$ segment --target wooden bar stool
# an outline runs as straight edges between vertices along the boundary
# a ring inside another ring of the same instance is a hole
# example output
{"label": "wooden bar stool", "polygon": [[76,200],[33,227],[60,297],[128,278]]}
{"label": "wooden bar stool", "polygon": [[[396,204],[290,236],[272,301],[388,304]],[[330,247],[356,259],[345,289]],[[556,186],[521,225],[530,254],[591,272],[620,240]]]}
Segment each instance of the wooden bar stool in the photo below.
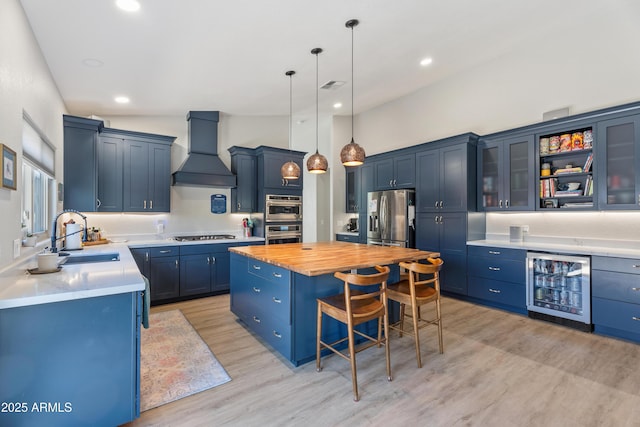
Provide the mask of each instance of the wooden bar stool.
{"label": "wooden bar stool", "polygon": [[[327,348],[345,359],[350,361],[352,378],[354,401],[359,401],[356,370],[356,353],[375,345],[384,345],[385,349],[387,374],[388,380],[392,381],[388,337],[387,282],[390,269],[386,267],[376,266],[377,273],[369,275],[352,274],[337,272],[333,276],[344,281],[344,293],[317,299],[317,353],[316,362],[317,372],[321,371],[321,348]],[[323,313],[347,325],[347,336],[331,343],[322,342],[322,317]],[[378,318],[378,330],[377,339],[355,329],[356,325]],[[365,338],[369,341],[355,349],[355,334]],[[336,345],[348,341],[348,354],[337,349]],[[382,328],[381,319],[384,326],[384,339],[382,335]],[[362,289],[351,289],[351,284]],[[374,285],[379,285],[372,291],[370,287]]]}
{"label": "wooden bar stool", "polygon": [[[418,368],[422,367],[419,338],[419,329],[426,326],[433,325],[438,326],[439,350],[443,354],[443,346],[439,273],[444,262],[439,258],[428,258],[429,264],[422,264],[418,262],[402,262],[398,265],[408,271],[408,278],[388,286],[387,294],[389,299],[400,302],[400,320],[389,327],[400,332],[400,337],[404,333],[405,309],[406,305],[411,306],[411,315],[405,315],[413,319],[413,331],[406,333],[414,336]],[[423,319],[420,310],[421,306],[435,301],[436,315],[435,319]]]}

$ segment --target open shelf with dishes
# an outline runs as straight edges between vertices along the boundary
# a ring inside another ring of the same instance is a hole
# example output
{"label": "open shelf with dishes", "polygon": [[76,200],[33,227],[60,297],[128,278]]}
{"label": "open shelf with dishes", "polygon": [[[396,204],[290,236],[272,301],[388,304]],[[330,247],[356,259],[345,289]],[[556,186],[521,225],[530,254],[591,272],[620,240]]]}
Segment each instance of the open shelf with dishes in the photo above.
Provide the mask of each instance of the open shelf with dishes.
{"label": "open shelf with dishes", "polygon": [[594,167],[593,130],[590,126],[565,132],[542,135],[538,138],[539,167],[539,204],[538,209],[555,209],[559,208],[572,209],[594,209],[594,191],[593,172]]}

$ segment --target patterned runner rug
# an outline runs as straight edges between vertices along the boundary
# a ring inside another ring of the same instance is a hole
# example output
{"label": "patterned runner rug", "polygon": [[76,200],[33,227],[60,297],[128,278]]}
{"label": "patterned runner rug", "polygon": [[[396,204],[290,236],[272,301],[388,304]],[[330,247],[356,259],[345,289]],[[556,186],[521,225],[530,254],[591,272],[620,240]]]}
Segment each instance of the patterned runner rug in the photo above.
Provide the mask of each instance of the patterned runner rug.
{"label": "patterned runner rug", "polygon": [[149,329],[141,329],[141,412],[188,396],[225,383],[232,380],[206,344],[180,310],[172,310],[164,312],[154,313],[149,316]]}

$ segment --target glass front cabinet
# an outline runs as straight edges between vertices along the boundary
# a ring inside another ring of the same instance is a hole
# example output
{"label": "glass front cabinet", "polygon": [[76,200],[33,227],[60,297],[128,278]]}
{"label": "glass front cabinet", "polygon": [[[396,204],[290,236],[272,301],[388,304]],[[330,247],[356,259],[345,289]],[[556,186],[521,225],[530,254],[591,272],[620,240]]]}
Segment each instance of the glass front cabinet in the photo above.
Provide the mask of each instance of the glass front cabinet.
{"label": "glass front cabinet", "polygon": [[640,115],[636,115],[599,122],[597,125],[598,129],[598,138],[601,142],[598,146],[598,157],[603,160],[598,162],[598,182],[599,208],[610,210],[620,209],[629,210],[640,208]]}
{"label": "glass front cabinet", "polygon": [[534,135],[525,135],[520,137],[483,141],[479,146],[478,166],[480,175],[479,180],[481,188],[478,204],[487,211],[526,211],[535,209],[533,164],[534,146]]}

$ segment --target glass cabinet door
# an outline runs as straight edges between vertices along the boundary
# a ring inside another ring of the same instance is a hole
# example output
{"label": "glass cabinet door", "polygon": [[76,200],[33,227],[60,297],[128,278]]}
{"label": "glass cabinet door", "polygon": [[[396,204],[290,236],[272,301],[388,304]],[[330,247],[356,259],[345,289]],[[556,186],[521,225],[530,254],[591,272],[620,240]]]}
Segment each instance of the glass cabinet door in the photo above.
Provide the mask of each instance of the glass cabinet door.
{"label": "glass cabinet door", "polygon": [[640,116],[633,116],[610,120],[598,123],[598,136],[597,143],[600,161],[598,168],[599,174],[599,207],[607,209],[638,209],[640,201],[640,189],[638,172],[640,164]]}
{"label": "glass cabinet door", "polygon": [[481,147],[480,154],[481,179],[480,184],[482,187],[481,198],[480,202],[482,207],[488,210],[499,209],[502,195],[500,193],[501,179],[500,175],[501,163],[501,144],[486,144]]}
{"label": "glass cabinet door", "polygon": [[521,138],[505,141],[504,146],[507,151],[508,161],[507,166],[509,171],[505,174],[508,178],[508,193],[505,197],[506,208],[513,210],[519,210],[534,209],[534,182],[530,163],[533,159],[533,151],[534,145],[533,136],[527,136]]}

